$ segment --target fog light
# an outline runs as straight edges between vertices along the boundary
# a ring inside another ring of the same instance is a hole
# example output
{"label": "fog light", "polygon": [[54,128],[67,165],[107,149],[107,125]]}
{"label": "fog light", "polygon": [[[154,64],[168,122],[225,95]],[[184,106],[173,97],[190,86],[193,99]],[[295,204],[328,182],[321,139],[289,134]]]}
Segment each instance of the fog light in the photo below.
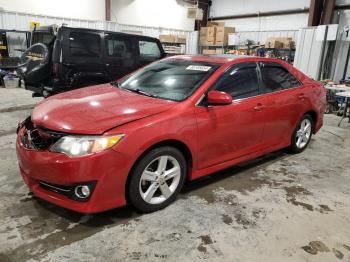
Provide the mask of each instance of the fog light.
{"label": "fog light", "polygon": [[87,185],[78,185],[80,186],[76,186],[74,191],[76,196],[81,199],[84,199],[89,197],[91,193],[90,187]]}

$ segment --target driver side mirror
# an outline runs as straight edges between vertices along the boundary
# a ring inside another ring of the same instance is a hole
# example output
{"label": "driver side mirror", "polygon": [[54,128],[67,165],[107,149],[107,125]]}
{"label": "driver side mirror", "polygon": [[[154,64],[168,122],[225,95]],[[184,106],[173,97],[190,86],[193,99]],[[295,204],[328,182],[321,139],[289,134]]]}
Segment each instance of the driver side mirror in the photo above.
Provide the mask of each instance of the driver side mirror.
{"label": "driver side mirror", "polygon": [[207,104],[210,105],[228,105],[232,103],[232,99],[233,100],[231,95],[225,92],[217,91],[216,90],[208,92],[207,97]]}

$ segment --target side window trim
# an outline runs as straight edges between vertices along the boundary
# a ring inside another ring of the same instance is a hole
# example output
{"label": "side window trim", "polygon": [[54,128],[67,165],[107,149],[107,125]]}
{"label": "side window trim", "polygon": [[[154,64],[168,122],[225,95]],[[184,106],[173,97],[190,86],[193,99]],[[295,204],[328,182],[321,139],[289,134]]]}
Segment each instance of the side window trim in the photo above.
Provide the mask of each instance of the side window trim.
{"label": "side window trim", "polygon": [[244,98],[234,99],[233,102],[235,101],[249,99],[260,95],[260,74],[259,61],[250,61],[248,62],[240,62],[233,64],[227,68],[225,70],[213,84],[206,90],[198,101],[197,100],[196,106],[201,107],[205,106],[205,102],[208,92],[209,92],[216,89],[219,84],[219,83],[223,78],[227,76],[227,75],[233,68],[237,66],[242,65],[249,63],[255,64],[256,65],[256,69],[258,90],[258,95]]}
{"label": "side window trim", "polygon": [[[255,64],[256,68],[257,84],[258,93],[260,94],[260,88],[259,75],[259,71],[258,62],[256,61],[248,61],[246,62],[240,62],[232,65],[228,68],[225,71],[215,83],[210,87],[206,93],[217,88],[221,80],[225,78],[230,71],[236,67],[243,66],[249,64]],[[249,99],[249,98],[254,97],[256,96],[251,96],[243,98],[235,99],[234,100],[234,101],[237,100]]]}
{"label": "side window trim", "polygon": [[[300,81],[298,77],[297,77],[292,73],[285,67],[281,64],[277,62],[269,61],[258,61],[257,63],[259,74],[259,94],[263,95],[276,93],[278,92],[282,92],[290,89],[302,87],[302,82]],[[298,84],[289,88],[286,88],[272,92],[266,93],[263,92],[262,88],[263,84],[263,80],[261,70],[262,66],[264,63],[267,64],[274,64],[274,65],[279,67],[286,71],[290,75],[296,80]]]}

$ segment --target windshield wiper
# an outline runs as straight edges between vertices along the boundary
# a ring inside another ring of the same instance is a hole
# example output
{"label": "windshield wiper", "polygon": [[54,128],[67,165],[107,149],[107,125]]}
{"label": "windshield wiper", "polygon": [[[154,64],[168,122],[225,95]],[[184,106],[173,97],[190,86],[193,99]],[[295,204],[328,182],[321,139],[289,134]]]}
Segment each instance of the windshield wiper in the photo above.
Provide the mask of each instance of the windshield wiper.
{"label": "windshield wiper", "polygon": [[159,98],[159,96],[151,94],[137,88],[135,89],[129,88],[125,88],[121,87],[121,88],[131,92],[137,93],[143,95],[150,97],[157,98]]}
{"label": "windshield wiper", "polygon": [[119,88],[132,92],[136,93],[150,97],[157,98],[159,98],[159,96],[148,93],[137,88],[135,89],[130,88],[122,87],[120,82],[116,81],[114,82],[112,82],[111,85],[112,85]]}

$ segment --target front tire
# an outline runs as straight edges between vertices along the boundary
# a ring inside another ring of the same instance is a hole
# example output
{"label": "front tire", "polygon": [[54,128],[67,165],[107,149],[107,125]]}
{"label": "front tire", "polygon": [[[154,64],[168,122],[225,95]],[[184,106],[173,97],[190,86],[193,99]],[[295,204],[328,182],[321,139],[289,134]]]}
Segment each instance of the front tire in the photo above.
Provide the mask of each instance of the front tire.
{"label": "front tire", "polygon": [[177,149],[172,147],[164,146],[152,150],[142,157],[137,163],[130,175],[130,180],[128,184],[127,191],[128,199],[135,208],[143,212],[152,212],[163,208],[167,206],[176,199],[176,197],[182,188],[184,183],[187,172],[187,164],[185,159],[181,152]]}
{"label": "front tire", "polygon": [[312,134],[312,132],[314,128],[314,124],[313,119],[310,115],[306,114],[301,118],[301,119],[298,124],[297,127],[294,131],[291,140],[291,145],[290,150],[291,148],[292,153],[300,153],[305,150],[311,140]]}

